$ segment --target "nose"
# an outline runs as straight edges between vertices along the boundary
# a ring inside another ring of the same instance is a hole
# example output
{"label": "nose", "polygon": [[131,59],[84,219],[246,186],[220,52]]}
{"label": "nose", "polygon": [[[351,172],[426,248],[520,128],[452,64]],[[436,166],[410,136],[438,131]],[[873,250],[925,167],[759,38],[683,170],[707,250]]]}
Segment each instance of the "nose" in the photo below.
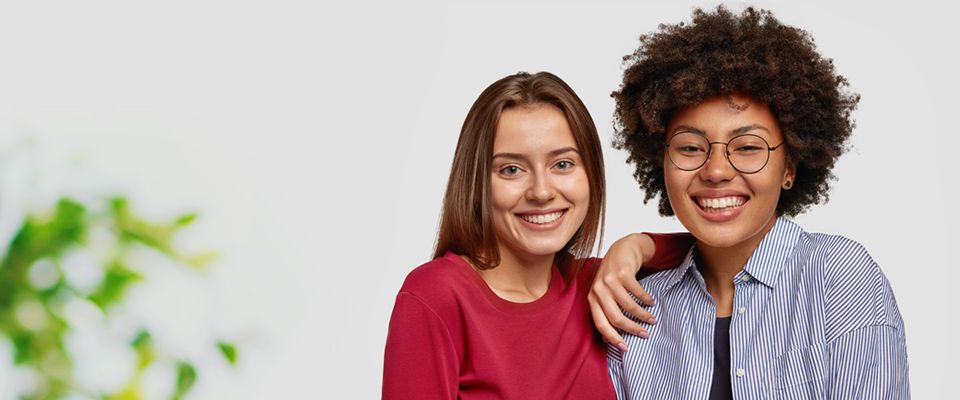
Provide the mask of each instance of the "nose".
{"label": "nose", "polygon": [[526,200],[539,203],[545,203],[553,199],[556,194],[556,188],[549,175],[544,171],[539,171],[531,176],[530,184],[526,193]]}
{"label": "nose", "polygon": [[711,151],[706,162],[700,171],[700,176],[704,181],[713,182],[721,182],[731,180],[736,175],[736,171],[732,166],[726,153],[726,146],[722,143],[711,143]]}

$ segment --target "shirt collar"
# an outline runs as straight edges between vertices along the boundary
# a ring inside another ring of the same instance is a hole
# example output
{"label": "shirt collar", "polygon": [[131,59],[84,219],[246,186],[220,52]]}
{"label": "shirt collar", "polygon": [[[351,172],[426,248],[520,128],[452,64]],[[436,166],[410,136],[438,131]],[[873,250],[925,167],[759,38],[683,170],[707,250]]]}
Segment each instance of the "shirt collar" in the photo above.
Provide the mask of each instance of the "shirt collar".
{"label": "shirt collar", "polygon": [[666,290],[669,291],[685,277],[689,273],[696,275],[700,275],[695,265],[694,257],[695,245],[687,252],[687,255],[678,267],[661,273],[666,274],[665,279],[666,283]]}
{"label": "shirt collar", "polygon": [[[742,272],[737,275],[737,279],[743,279],[743,275],[747,274],[761,283],[772,288],[776,286],[776,280],[782,267],[791,255],[803,231],[799,226],[783,217],[778,217],[773,227],[766,235],[747,262]],[[665,277],[667,282],[666,290],[669,290],[683,279],[686,274],[690,273],[699,275],[694,258],[695,245],[688,252],[682,263],[676,268],[666,272],[670,275]]]}
{"label": "shirt collar", "polygon": [[772,288],[776,286],[776,280],[783,266],[791,256],[803,232],[802,228],[783,217],[779,217],[774,226],[767,234],[747,262],[744,268],[744,272],[748,273],[751,277]]}

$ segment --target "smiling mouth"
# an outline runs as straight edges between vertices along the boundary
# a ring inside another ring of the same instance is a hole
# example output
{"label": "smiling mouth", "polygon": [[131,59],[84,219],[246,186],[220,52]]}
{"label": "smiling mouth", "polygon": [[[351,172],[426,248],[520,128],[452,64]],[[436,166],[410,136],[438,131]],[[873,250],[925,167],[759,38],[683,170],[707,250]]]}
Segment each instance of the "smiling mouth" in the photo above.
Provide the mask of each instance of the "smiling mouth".
{"label": "smiling mouth", "polygon": [[729,197],[711,198],[706,198],[700,197],[694,198],[695,203],[703,210],[708,213],[718,213],[735,210],[743,206],[748,200],[746,197],[738,196],[727,196]]}
{"label": "smiling mouth", "polygon": [[560,219],[564,214],[568,210],[564,209],[553,212],[545,214],[517,214],[520,218],[527,222],[538,225],[543,225],[551,223]]}

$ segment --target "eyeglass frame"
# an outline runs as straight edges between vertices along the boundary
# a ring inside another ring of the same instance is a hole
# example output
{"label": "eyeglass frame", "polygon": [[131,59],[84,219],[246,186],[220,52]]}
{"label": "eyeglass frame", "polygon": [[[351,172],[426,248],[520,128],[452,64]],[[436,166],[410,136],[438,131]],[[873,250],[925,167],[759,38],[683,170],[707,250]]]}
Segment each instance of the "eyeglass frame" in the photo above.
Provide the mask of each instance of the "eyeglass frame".
{"label": "eyeglass frame", "polygon": [[[720,144],[724,145],[724,151],[725,157],[732,168],[740,173],[749,175],[757,173],[764,169],[769,162],[771,153],[785,144],[785,140],[776,146],[770,147],[768,142],[761,136],[754,134],[747,133],[735,136],[726,142],[714,141],[710,141],[705,134],[687,131],[680,131],[672,134],[667,141],[664,142],[665,151],[668,158],[674,166],[683,171],[694,171],[700,169],[709,161],[714,144]],[[753,136],[758,138],[765,144],[768,151],[764,164],[758,169],[752,172],[746,172],[736,167],[730,158],[730,154],[728,148],[730,142],[744,136]],[[680,167],[670,156],[670,143],[676,135],[687,133],[703,137],[708,142],[708,147],[706,156],[701,164],[694,168],[688,169]]]}

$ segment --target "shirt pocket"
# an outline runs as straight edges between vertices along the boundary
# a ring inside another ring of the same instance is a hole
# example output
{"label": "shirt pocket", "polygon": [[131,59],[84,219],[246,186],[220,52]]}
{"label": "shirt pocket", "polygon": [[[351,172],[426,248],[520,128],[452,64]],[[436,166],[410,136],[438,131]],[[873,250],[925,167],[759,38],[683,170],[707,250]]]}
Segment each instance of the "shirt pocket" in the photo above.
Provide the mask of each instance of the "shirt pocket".
{"label": "shirt pocket", "polygon": [[775,358],[771,366],[768,384],[773,399],[821,399],[825,396],[823,387],[824,377],[823,371],[824,355],[824,349],[822,343],[790,351]]}

